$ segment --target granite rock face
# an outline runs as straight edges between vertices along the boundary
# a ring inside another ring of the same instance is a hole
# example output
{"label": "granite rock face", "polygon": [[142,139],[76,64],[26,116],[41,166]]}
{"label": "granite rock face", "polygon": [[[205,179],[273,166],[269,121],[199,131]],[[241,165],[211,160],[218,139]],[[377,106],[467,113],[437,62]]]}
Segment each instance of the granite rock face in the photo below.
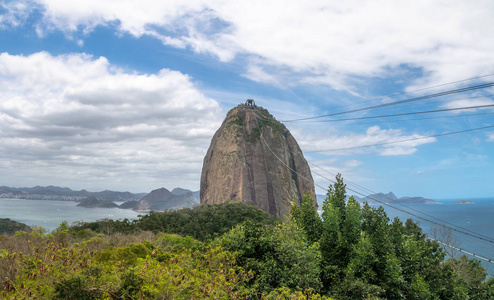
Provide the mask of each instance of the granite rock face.
{"label": "granite rock face", "polygon": [[237,201],[256,206],[278,217],[284,218],[289,211],[291,202],[300,203],[303,197],[308,192],[314,201],[314,205],[317,205],[313,181],[308,163],[296,141],[285,126],[279,122],[266,110],[260,107],[254,106],[239,105],[228,112],[224,121],[213,137],[209,148],[204,160],[201,178],[200,198],[201,204],[216,204],[231,201]]}

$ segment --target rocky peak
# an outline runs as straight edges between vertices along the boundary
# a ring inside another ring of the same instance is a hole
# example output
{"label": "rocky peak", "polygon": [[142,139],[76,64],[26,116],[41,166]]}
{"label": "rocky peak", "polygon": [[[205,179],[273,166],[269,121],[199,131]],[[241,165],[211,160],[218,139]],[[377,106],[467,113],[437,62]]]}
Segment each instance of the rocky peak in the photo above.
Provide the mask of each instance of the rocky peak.
{"label": "rocky peak", "polygon": [[308,165],[298,144],[285,126],[274,118],[267,110],[252,103],[245,103],[230,110],[221,126],[215,134],[205,157],[202,171],[200,195],[201,203],[208,204],[216,204],[231,201],[237,201],[257,206],[274,215],[282,218],[288,213],[291,202],[300,203],[305,193],[309,193],[316,205],[313,179]]}

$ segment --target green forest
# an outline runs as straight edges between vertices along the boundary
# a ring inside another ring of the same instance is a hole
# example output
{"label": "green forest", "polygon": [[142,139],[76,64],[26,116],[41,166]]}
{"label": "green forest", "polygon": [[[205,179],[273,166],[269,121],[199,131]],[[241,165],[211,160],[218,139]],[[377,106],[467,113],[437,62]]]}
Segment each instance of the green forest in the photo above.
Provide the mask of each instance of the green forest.
{"label": "green forest", "polygon": [[410,219],[404,223],[397,219],[390,220],[383,209],[360,204],[352,198],[346,199],[346,188],[341,175],[337,175],[335,184],[330,186],[320,216],[307,194],[301,204],[292,204],[290,215],[283,220],[279,220],[255,207],[233,202],[216,205],[205,205],[192,209],[151,213],[134,220],[102,220],[90,223],[62,224],[52,233],[47,233],[41,228],[28,229],[10,220],[1,223],[5,229],[0,236],[0,298],[5,299],[447,299],[494,299],[494,279],[488,278],[479,261],[464,256],[451,258],[437,242],[428,239],[419,226]]}

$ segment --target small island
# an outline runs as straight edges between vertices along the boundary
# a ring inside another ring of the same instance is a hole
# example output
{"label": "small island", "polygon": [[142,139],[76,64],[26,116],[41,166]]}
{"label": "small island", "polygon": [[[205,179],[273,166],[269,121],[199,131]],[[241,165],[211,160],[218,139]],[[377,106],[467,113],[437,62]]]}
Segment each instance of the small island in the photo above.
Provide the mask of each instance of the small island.
{"label": "small island", "polygon": [[476,203],[471,201],[465,200],[460,200],[453,203],[456,204],[474,204]]}
{"label": "small island", "polygon": [[364,198],[360,198],[354,195],[353,197],[358,201],[364,203],[366,202],[370,204],[396,203],[405,204],[439,204],[438,202],[431,199],[416,196],[412,197],[404,196],[406,197],[397,198],[393,192],[389,192],[388,194],[381,193],[371,194]]}

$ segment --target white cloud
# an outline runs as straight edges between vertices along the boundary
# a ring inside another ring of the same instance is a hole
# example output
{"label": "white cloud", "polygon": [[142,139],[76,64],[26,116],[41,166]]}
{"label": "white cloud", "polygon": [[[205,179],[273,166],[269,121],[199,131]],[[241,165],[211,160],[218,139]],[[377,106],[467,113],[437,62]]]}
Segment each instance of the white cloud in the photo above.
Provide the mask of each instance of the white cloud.
{"label": "white cloud", "polygon": [[405,147],[393,146],[395,147],[386,148],[382,151],[381,151],[380,155],[387,156],[405,155],[409,155],[415,153],[417,150],[417,148],[411,147]]}
{"label": "white cloud", "polygon": [[354,168],[360,166],[363,162],[353,159],[351,160],[349,160],[345,162],[345,166],[346,166],[350,168]]}
{"label": "white cloud", "polygon": [[223,118],[222,112],[217,102],[208,98],[196,88],[189,77],[181,73],[165,69],[156,74],[142,74],[128,73],[114,67],[104,57],[96,58],[83,54],[73,54],[53,56],[43,51],[26,57],[0,53],[0,168],[14,176],[28,180],[33,174],[69,185],[78,182],[78,187],[90,186],[86,182],[81,183],[82,178],[92,178],[94,187],[100,185],[109,177],[115,179],[114,188],[145,191],[165,185],[172,188],[179,184],[192,188],[197,188],[203,157],[213,135]]}
{"label": "white cloud", "polygon": [[281,86],[281,81],[280,83],[279,78],[267,72],[257,64],[252,64],[247,67],[247,71],[243,76],[257,82],[260,82],[277,86]]}
{"label": "white cloud", "polygon": [[23,23],[27,18],[32,11],[32,7],[29,6],[27,2],[9,1],[4,2],[0,3],[0,29],[5,28],[10,26],[15,27]]}
{"label": "white cloud", "polygon": [[57,29],[69,34],[82,27],[87,34],[98,25],[116,25],[120,31],[136,36],[151,35],[172,46],[183,48],[188,46],[196,52],[214,54],[222,61],[229,61],[241,54],[247,61],[246,76],[254,80],[292,84],[305,83],[329,84],[336,89],[351,90],[357,78],[385,77],[393,70],[405,66],[422,69],[424,74],[410,89],[486,74],[494,73],[494,64],[485,63],[494,61],[494,34],[491,29],[494,25],[494,2],[486,0],[472,2],[458,0],[449,2],[422,0],[404,2],[388,0],[344,1],[292,1],[286,3],[259,1],[227,1],[217,0],[169,1],[145,0],[137,2],[130,0],[115,1],[107,0],[67,1],[49,0],[32,0],[42,7],[43,23],[38,24],[41,31]]}
{"label": "white cloud", "polygon": [[[449,101],[443,105],[441,106],[444,108],[451,109],[465,107],[481,106],[488,105],[493,105],[494,101],[493,100],[486,97],[477,96],[477,97],[470,98],[464,99],[457,99]],[[483,108],[476,108],[464,110],[452,111],[456,113],[471,111],[486,109],[492,110],[494,108],[490,107],[485,107]]]}
{"label": "white cloud", "polygon": [[494,141],[494,132],[488,132],[486,133],[487,137],[487,141],[490,142]]}
{"label": "white cloud", "polygon": [[305,153],[318,152],[329,155],[347,155],[359,153],[363,153],[376,152],[381,155],[385,156],[396,155],[408,155],[416,152],[418,146],[429,143],[436,142],[435,138],[431,138],[418,134],[407,135],[400,129],[382,129],[378,126],[373,126],[368,128],[365,134],[354,133],[352,132],[345,133],[329,132],[325,132],[324,134],[314,133],[300,137],[299,143]]}

